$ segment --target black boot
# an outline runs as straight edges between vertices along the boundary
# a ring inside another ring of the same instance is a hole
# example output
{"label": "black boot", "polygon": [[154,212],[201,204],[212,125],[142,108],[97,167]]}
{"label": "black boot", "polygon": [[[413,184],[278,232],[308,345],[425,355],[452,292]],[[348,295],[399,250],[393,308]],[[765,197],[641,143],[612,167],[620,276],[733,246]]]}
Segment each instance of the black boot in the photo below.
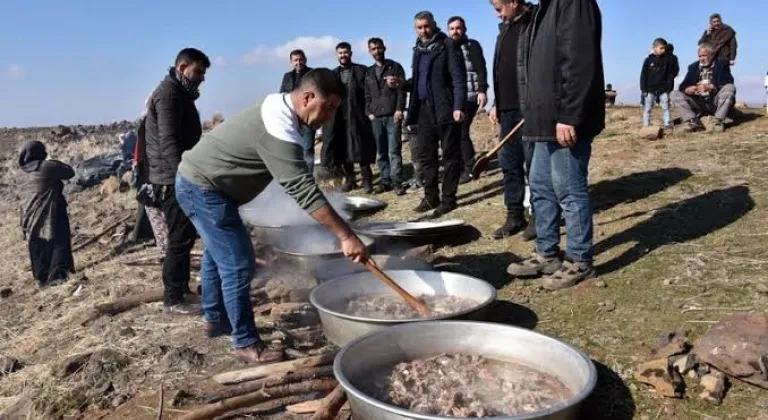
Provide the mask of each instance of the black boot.
{"label": "black boot", "polygon": [[537,235],[536,231],[536,227],[535,216],[531,214],[526,227],[522,235],[522,239],[525,241],[530,241],[536,239]]}
{"label": "black boot", "polygon": [[502,239],[506,237],[512,236],[518,233],[526,227],[526,223],[524,218],[522,212],[508,212],[505,222],[500,228],[493,232],[492,237],[495,239]]}
{"label": "black boot", "polygon": [[370,165],[362,165],[361,163],[360,168],[362,179],[362,183],[365,194],[372,194],[374,190],[373,187],[373,173]]}

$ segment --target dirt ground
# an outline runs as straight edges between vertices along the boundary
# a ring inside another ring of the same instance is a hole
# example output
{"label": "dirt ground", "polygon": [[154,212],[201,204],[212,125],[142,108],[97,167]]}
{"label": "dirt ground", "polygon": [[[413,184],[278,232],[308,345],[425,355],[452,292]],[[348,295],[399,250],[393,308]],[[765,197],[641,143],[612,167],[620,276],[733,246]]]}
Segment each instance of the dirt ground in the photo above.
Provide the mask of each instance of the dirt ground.
{"label": "dirt ground", "polygon": [[[650,347],[661,334],[680,328],[689,329],[694,339],[730,313],[764,310],[768,299],[756,286],[768,283],[764,271],[768,263],[768,185],[765,144],[768,140],[768,117],[747,110],[746,118],[723,133],[673,134],[655,142],[639,139],[640,111],[637,107],[608,109],[608,127],[594,143],[590,172],[595,218],[596,264],[601,277],[553,294],[539,289],[535,281],[512,280],[505,272],[507,264],[528,254],[534,245],[515,237],[497,241],[489,236],[504,220],[500,170],[492,168],[484,178],[460,187],[460,208],[445,218],[462,218],[474,227],[461,238],[453,238],[438,249],[436,262],[449,269],[463,271],[493,283],[499,290],[501,302],[493,320],[535,329],[575,345],[594,359],[600,374],[597,390],[588,402],[584,419],[701,419],[710,416],[722,419],[768,419],[768,392],[734,381],[721,407],[701,402],[693,389],[684,400],[663,399],[632,378],[632,368],[649,357]],[[231,361],[228,339],[204,340],[201,320],[164,315],[160,303],[147,304],[115,317],[104,317],[86,327],[80,325],[93,305],[158,287],[161,283],[158,266],[127,266],[121,253],[110,254],[126,227],[75,254],[77,267],[86,267],[65,285],[39,290],[30,275],[25,243],[18,227],[14,149],[22,137],[6,135],[0,142],[0,259],[3,269],[0,304],[0,355],[21,359],[25,368],[0,378],[0,411],[27,397],[34,402],[34,418],[63,418],[156,419],[158,392],[163,385],[167,402],[164,418],[173,418],[190,409],[190,404],[172,408],[169,400],[179,389],[193,394],[211,387],[210,375],[242,366]],[[94,188],[68,197],[75,240],[89,235],[136,210],[132,192],[103,196]],[[71,163],[116,147],[113,137],[90,137],[71,144],[53,144],[51,156]],[[374,220],[415,220],[419,194],[397,197],[390,193],[379,196],[389,203],[385,210],[370,217]],[[473,130],[478,151],[487,150],[496,139],[495,130],[481,115]],[[63,364],[70,356],[98,349],[89,362],[75,370]],[[598,311],[600,302],[614,301],[615,311]],[[132,256],[152,253],[146,249]]]}

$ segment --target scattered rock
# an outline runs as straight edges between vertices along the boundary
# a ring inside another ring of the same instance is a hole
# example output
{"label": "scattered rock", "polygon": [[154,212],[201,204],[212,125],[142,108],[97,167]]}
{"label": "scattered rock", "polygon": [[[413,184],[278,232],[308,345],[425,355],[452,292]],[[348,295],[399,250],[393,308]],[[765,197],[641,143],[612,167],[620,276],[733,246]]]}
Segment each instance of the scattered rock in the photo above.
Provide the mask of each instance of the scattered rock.
{"label": "scattered rock", "polygon": [[60,378],[65,378],[81,370],[93,354],[93,352],[87,352],[71,356],[53,367],[52,372],[55,377]]}
{"label": "scattered rock", "polygon": [[602,288],[606,288],[607,286],[606,282],[601,280],[596,282],[595,283],[595,287]]}
{"label": "scattered rock", "polygon": [[119,336],[126,338],[132,338],[136,336],[136,333],[134,329],[130,327],[127,327],[119,331]]}
{"label": "scattered rock", "polygon": [[713,372],[706,375],[701,378],[700,385],[703,389],[699,396],[703,400],[716,405],[720,405],[725,397],[726,383],[726,377],[724,373],[720,372]]}
{"label": "scattered rock", "polygon": [[606,313],[614,311],[616,309],[616,305],[615,301],[609,299],[603,302],[598,302],[598,308],[599,306],[598,312]]}
{"label": "scattered rock", "polygon": [[651,141],[658,140],[662,138],[664,134],[663,128],[656,126],[649,126],[647,127],[643,127],[640,131],[638,136],[642,139]]}
{"label": "scattered rock", "polygon": [[673,361],[673,367],[676,371],[682,375],[685,375],[691,371],[696,367],[696,360],[694,355],[690,354],[687,354],[676,358]]}
{"label": "scattered rock", "polygon": [[640,365],[635,369],[634,378],[639,382],[652,386],[660,395],[671,398],[682,398],[685,384],[680,374],[670,368],[668,359],[666,357],[647,362]]}
{"label": "scattered rock", "polygon": [[756,287],[757,292],[761,294],[768,294],[768,285],[767,285],[763,283],[759,283]]}
{"label": "scattered rock", "polygon": [[0,298],[6,299],[13,295],[13,290],[10,288],[3,288],[1,289],[0,290]]}
{"label": "scattered rock", "polygon": [[670,286],[676,283],[676,280],[674,279],[664,279],[663,281],[663,285],[666,286]]}
{"label": "scattered rock", "polygon": [[7,356],[0,355],[0,377],[16,372],[24,368],[25,364],[21,361],[15,358]]}
{"label": "scattered rock", "polygon": [[660,337],[659,340],[650,353],[656,357],[662,357],[667,358],[676,355],[687,353],[691,347],[687,341],[688,330],[678,330],[666,334]]}
{"label": "scattered rock", "polygon": [[205,356],[190,347],[184,346],[168,349],[160,363],[161,368],[167,371],[179,370],[184,372],[195,371],[199,370],[203,365],[205,360]]}
{"label": "scattered rock", "polygon": [[171,399],[171,406],[175,408],[181,407],[185,405],[189,402],[196,399],[197,397],[188,391],[184,389],[178,389],[172,394]]}
{"label": "scattered rock", "polygon": [[704,363],[699,363],[695,370],[696,370],[698,377],[702,377],[709,373],[710,371],[709,365],[708,365]]}

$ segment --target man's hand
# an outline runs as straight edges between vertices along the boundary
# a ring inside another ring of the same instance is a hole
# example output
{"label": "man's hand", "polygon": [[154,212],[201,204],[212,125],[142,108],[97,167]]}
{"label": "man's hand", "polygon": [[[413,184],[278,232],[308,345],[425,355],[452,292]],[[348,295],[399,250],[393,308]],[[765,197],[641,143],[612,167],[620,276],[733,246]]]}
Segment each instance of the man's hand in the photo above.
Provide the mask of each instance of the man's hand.
{"label": "man's hand", "polygon": [[401,85],[402,81],[398,78],[394,76],[387,76],[385,77],[386,85],[390,88],[395,89],[399,87]]}
{"label": "man's hand", "polygon": [[715,88],[713,84],[705,84],[700,86],[700,90],[704,92],[710,92],[714,90]]}
{"label": "man's hand", "polygon": [[564,124],[560,123],[557,123],[556,128],[556,137],[558,142],[561,146],[565,148],[569,148],[575,145],[577,140],[576,131],[574,126]]}
{"label": "man's hand", "polygon": [[375,118],[376,117],[372,114],[369,114],[371,115],[368,115],[368,117],[372,122]]}
{"label": "man's hand", "polygon": [[494,125],[498,124],[498,120],[497,109],[494,105],[489,111],[488,114],[488,116],[490,120]]}
{"label": "man's hand", "polygon": [[403,111],[395,111],[393,118],[395,123],[398,124],[400,124],[403,120]]}
{"label": "man's hand", "polygon": [[355,235],[350,235],[341,241],[342,248],[344,255],[348,257],[351,260],[358,263],[363,263],[369,256],[368,251],[366,247],[359,238]]}
{"label": "man's hand", "polygon": [[487,95],[486,93],[478,93],[477,100],[477,102],[480,108],[484,108],[488,102]]}
{"label": "man's hand", "polygon": [[462,122],[464,119],[464,113],[461,111],[460,111],[457,110],[453,112],[453,117],[455,122]]}
{"label": "man's hand", "polygon": [[684,92],[688,95],[691,96],[697,94],[699,90],[699,88],[697,85],[693,85],[686,88]]}

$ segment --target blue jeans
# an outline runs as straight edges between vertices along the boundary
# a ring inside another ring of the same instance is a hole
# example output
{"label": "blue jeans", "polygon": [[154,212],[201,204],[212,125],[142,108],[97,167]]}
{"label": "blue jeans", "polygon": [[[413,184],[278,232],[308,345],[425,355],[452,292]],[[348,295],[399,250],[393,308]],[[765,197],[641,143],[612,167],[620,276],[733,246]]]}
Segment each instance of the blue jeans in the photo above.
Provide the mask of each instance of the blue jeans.
{"label": "blue jeans", "polygon": [[670,98],[668,93],[655,94],[649,92],[644,100],[643,126],[649,126],[650,124],[652,110],[658,98],[658,100],[663,112],[663,122],[665,126],[671,125]]}
{"label": "blue jeans", "polygon": [[580,139],[573,148],[563,148],[556,142],[537,142],[535,146],[529,180],[532,204],[536,218],[537,237],[536,241],[537,251],[542,256],[550,257],[559,253],[560,231],[559,232],[561,214],[565,216],[567,239],[566,255],[575,261],[582,262],[591,262],[593,258],[593,214],[588,188],[588,167],[591,154],[591,139]]}
{"label": "blue jeans", "polygon": [[315,140],[316,130],[312,129],[305,128],[305,130],[302,134],[304,153],[304,158],[308,165],[310,174],[314,175],[315,150],[314,146],[315,144]]}
{"label": "blue jeans", "polygon": [[377,117],[372,120],[372,125],[374,137],[377,146],[378,156],[377,164],[380,171],[380,185],[399,186],[402,184],[402,150],[401,129],[400,124],[396,123],[391,115],[386,117]]}
{"label": "blue jeans", "polygon": [[[506,143],[498,153],[498,157],[503,176],[503,188],[504,202],[507,212],[522,216],[525,193],[525,178],[530,173],[531,160],[533,153],[534,143],[522,141],[522,129],[519,129],[513,136],[511,140]],[[499,111],[500,135],[502,139],[518,124],[523,117],[521,111],[517,110]]]}
{"label": "blue jeans", "polygon": [[255,271],[255,256],[252,242],[239,214],[237,205],[215,190],[204,188],[192,183],[178,174],[176,180],[176,198],[182,209],[195,226],[203,241],[204,247],[201,270],[202,286],[202,304],[205,321],[219,325],[229,323],[232,327],[232,340],[234,348],[242,348],[256,345],[261,343],[256,329],[250,296],[251,281]]}

